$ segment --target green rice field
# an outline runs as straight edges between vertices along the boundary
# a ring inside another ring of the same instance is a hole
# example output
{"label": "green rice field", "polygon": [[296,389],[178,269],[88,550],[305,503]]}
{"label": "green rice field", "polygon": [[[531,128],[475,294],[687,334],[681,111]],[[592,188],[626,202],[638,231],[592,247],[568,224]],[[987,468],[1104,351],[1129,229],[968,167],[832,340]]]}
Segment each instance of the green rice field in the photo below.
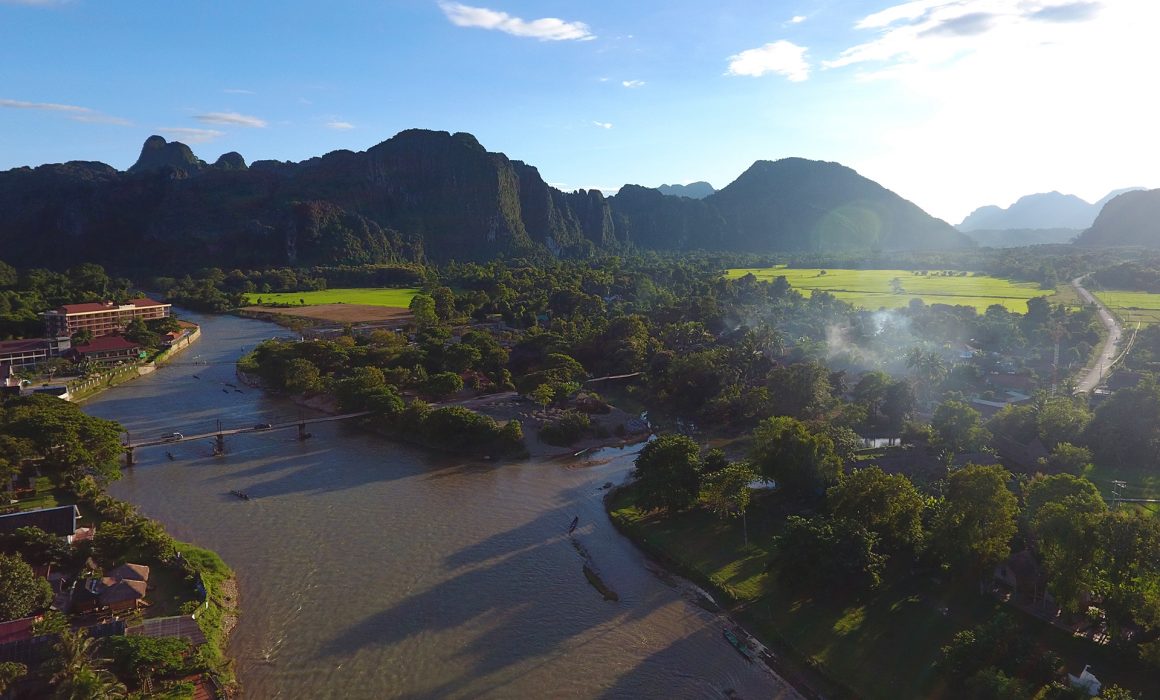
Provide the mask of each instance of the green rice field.
{"label": "green rice field", "polygon": [[[1026,313],[1029,298],[1056,295],[1055,290],[1043,290],[1036,283],[1014,281],[973,273],[930,271],[926,276],[910,270],[871,270],[792,268],[778,266],[769,268],[738,268],[724,271],[727,277],[734,280],[752,272],[759,280],[770,280],[783,275],[792,287],[806,294],[819,290],[826,291],[846,302],[869,309],[906,307],[912,299],[922,299],[925,303],[972,306],[980,313],[997,303],[1014,312]],[[1053,299],[1052,303],[1063,303],[1062,299]]]}
{"label": "green rice field", "polygon": [[333,304],[338,303],[407,308],[412,299],[420,290],[412,288],[337,288],[320,291],[279,293],[251,293],[246,295],[246,304],[284,304],[299,305],[303,302],[307,305]]}
{"label": "green rice field", "polygon": [[1147,292],[1111,290],[1092,292],[1097,298],[1129,325],[1139,322],[1145,325],[1160,323],[1160,294]]}

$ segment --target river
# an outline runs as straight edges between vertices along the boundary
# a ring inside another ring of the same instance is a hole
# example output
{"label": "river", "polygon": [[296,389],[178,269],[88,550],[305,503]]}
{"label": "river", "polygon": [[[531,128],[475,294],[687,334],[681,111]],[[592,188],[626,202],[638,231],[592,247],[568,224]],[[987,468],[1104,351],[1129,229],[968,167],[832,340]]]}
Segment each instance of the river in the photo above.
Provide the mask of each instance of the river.
{"label": "river", "polygon": [[[694,604],[684,586],[665,575],[614,530],[602,508],[602,484],[626,478],[635,451],[607,449],[586,460],[490,463],[450,458],[400,446],[339,422],[309,426],[315,438],[301,443],[290,430],[227,437],[227,456],[213,459],[209,442],[169,446],[177,460],[167,460],[165,446],[138,450],[137,462],[110,491],[163,523],[174,536],[216,550],[238,574],[243,615],[228,648],[247,698],[763,698],[795,696],[776,676],[742,659],[721,637],[722,620]],[[301,415],[298,406],[237,384],[233,365],[243,349],[286,331],[271,324],[232,316],[182,315],[202,325],[203,337],[168,367],[103,393],[84,405],[88,413],[122,422],[137,441],[177,431],[188,435],[212,431],[219,418],[226,428],[292,420]],[[608,602],[584,579],[581,559],[566,530],[574,515],[580,518],[574,535],[621,600]],[[247,503],[229,495],[234,488],[252,495]]]}

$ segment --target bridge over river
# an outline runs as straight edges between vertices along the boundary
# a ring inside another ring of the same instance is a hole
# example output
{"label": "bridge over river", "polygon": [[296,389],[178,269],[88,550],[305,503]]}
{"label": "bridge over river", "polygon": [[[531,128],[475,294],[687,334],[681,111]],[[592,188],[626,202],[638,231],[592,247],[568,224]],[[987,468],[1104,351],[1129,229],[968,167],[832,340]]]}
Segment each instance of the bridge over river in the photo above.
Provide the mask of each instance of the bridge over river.
{"label": "bridge over river", "polygon": [[219,449],[224,448],[224,440],[225,436],[247,433],[267,432],[297,428],[301,439],[309,437],[305,430],[306,424],[321,423],[353,419],[370,415],[369,411],[300,419],[295,421],[272,424],[262,424],[233,428],[220,428],[212,432],[187,435],[180,433],[173,433],[167,436],[135,442],[128,440],[123,444],[126,454],[127,465],[133,465],[134,450],[140,448],[175,444],[212,438],[216,440]]}

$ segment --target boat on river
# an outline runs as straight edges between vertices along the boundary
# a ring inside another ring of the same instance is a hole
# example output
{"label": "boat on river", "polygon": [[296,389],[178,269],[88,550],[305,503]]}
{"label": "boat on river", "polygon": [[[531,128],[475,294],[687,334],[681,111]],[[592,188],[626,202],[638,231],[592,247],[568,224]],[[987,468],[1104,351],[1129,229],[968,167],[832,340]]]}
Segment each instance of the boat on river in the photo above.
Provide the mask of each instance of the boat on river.
{"label": "boat on river", "polygon": [[252,498],[247,494],[243,492],[236,490],[231,490],[230,494],[235,496],[243,500],[248,501]]}
{"label": "boat on river", "polygon": [[723,631],[723,636],[747,661],[752,662],[756,660],[756,652],[731,629],[725,628]]}

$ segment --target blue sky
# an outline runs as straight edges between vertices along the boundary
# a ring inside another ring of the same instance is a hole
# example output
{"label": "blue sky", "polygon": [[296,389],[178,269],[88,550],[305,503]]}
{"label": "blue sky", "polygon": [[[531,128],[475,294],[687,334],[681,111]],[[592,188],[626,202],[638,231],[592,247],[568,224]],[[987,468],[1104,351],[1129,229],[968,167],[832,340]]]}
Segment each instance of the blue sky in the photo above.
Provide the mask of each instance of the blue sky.
{"label": "blue sky", "polygon": [[300,160],[336,149],[364,150],[406,127],[472,132],[485,147],[537,166],[546,181],[567,189],[707,180],[720,189],[756,160],[798,156],[842,162],[954,224],[980,204],[1006,205],[1022,194],[1059,189],[1093,201],[1115,187],[1158,185],[1160,98],[1154,97],[1154,38],[1160,5],[1147,0],[918,0],[903,2],[832,0],[573,2],[514,0],[378,0],[191,2],[181,4],[135,0],[0,0],[0,169],[68,160],[99,160],[122,169],[133,163],[145,138],[154,133],[187,143],[206,161],[232,150],[254,159]]}

